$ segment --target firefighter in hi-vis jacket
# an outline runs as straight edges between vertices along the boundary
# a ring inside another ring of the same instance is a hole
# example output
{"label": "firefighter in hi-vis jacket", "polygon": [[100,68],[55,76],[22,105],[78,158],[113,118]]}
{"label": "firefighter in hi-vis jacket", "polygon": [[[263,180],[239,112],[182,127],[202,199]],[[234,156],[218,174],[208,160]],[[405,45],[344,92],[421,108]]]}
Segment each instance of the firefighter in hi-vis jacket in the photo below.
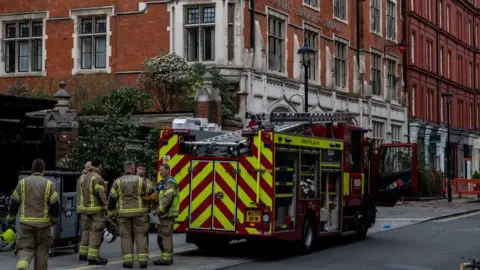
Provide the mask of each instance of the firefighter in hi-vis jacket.
{"label": "firefighter in hi-vis jacket", "polygon": [[87,261],[88,249],[89,243],[90,229],[88,226],[87,217],[83,204],[83,196],[78,194],[83,194],[84,184],[85,177],[91,167],[91,162],[89,161],[84,165],[84,169],[77,183],[77,212],[79,215],[82,227],[81,240],[79,250],[79,261]]}
{"label": "firefighter in hi-vis jacket", "polygon": [[153,186],[146,181],[146,179],[135,175],[135,164],[128,160],[124,165],[125,174],[113,182],[108,201],[108,217],[114,220],[118,218],[118,223],[121,240],[121,247],[123,255],[123,268],[133,268],[134,261],[133,248],[134,241],[137,246],[137,260],[141,268],[147,268],[148,262],[148,242],[147,242],[149,226],[148,217],[148,208],[146,208],[142,197],[151,195],[154,190]]}
{"label": "firefighter in hi-vis jacket", "polygon": [[159,171],[161,178],[161,180],[157,187],[158,192],[159,204],[158,208],[152,213],[157,214],[161,225],[158,225],[158,236],[157,240],[161,253],[160,259],[154,262],[155,265],[171,265],[173,262],[173,227],[175,218],[178,216],[179,206],[179,192],[177,183],[170,174],[170,166],[165,163],[160,166]]}
{"label": "firefighter in hi-vis jacket", "polygon": [[102,240],[102,234],[106,226],[106,213],[107,201],[105,187],[105,182],[100,174],[101,166],[101,161],[97,158],[93,158],[91,161],[91,168],[89,168],[87,173],[84,178],[83,187],[84,187],[78,195],[78,199],[83,201],[84,229],[89,231],[88,251],[87,256],[89,266],[90,265],[105,265],[109,262],[105,259],[100,257],[99,254],[100,247]]}
{"label": "firefighter in hi-vis jacket", "polygon": [[50,225],[57,224],[60,210],[59,197],[54,184],[51,180],[43,177],[45,166],[45,162],[40,159],[35,159],[32,165],[32,175],[20,180],[12,196],[9,207],[7,219],[9,226],[14,226],[17,213],[20,209],[20,215],[19,220],[21,233],[19,235],[16,245],[18,252],[18,261],[16,267],[17,270],[26,270],[30,269],[30,264],[33,257],[35,258],[34,267],[35,270],[44,270],[48,269],[48,264],[49,250],[53,242],[53,238]]}

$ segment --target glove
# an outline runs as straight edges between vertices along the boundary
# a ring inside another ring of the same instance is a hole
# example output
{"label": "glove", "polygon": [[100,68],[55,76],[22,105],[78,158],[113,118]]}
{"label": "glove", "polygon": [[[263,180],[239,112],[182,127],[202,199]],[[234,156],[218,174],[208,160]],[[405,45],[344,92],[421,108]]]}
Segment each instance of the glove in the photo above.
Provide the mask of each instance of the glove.
{"label": "glove", "polygon": [[51,222],[53,226],[54,225],[58,224],[58,219],[56,218],[51,218]]}

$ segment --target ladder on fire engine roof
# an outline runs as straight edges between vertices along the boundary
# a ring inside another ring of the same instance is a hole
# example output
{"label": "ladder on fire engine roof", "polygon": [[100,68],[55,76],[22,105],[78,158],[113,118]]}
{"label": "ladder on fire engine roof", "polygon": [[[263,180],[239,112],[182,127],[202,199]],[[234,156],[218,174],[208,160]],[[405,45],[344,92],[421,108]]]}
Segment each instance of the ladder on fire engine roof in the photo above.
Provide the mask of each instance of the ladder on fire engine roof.
{"label": "ladder on fire engine roof", "polygon": [[263,114],[259,113],[255,114],[246,113],[246,118],[250,118],[254,121],[268,122],[273,123],[279,123],[294,122],[299,124],[301,123],[305,124],[312,123],[320,123],[347,122],[352,120],[355,118],[355,114],[350,112],[344,112],[322,113],[295,113],[279,112],[275,112],[277,113]]}
{"label": "ladder on fire engine roof", "polygon": [[[251,114],[247,113],[246,117],[255,121],[270,122],[270,124],[277,123],[284,123],[281,125],[276,125],[273,127],[275,132],[284,132],[301,126],[306,124],[317,123],[347,122],[355,118],[355,114],[347,112],[325,113],[285,113],[270,113],[269,115],[263,114]],[[216,144],[226,146],[234,146],[238,144],[246,142],[246,138],[242,136],[243,129],[237,131],[223,134],[199,141],[193,142],[189,142],[186,144],[199,145],[209,145]],[[289,122],[292,123],[285,124]]]}

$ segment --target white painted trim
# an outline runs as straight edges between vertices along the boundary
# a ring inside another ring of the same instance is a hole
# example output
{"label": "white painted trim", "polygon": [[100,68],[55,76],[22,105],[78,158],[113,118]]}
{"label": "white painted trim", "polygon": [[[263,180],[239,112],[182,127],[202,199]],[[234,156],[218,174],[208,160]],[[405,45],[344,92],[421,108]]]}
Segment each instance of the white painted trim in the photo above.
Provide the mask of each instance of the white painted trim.
{"label": "white painted trim", "polygon": [[[265,8],[267,16],[266,19],[267,20],[265,32],[266,36],[266,67],[267,73],[275,74],[284,77],[288,77],[288,33],[289,15],[281,12],[267,5]],[[284,30],[284,61],[283,72],[279,72],[274,70],[270,70],[268,66],[269,64],[269,54],[268,50],[269,46],[268,29],[268,22],[269,16],[273,16],[285,21]]]}
{"label": "white painted trim", "polygon": [[395,16],[395,35],[394,39],[392,39],[388,38],[387,27],[385,30],[385,39],[390,41],[397,42],[398,42],[398,33],[400,28],[402,27],[400,23],[399,25],[400,20],[399,19],[399,11],[398,13],[399,7],[401,5],[398,5],[396,0],[387,0],[386,3],[386,11],[385,15],[386,27],[388,26],[387,17],[388,19],[388,2],[393,2],[391,3],[395,4],[395,12],[394,10]]}
{"label": "white painted trim", "polygon": [[[316,62],[317,62],[317,73],[316,80],[309,80],[309,82],[314,84],[321,85],[321,70],[322,72],[321,65],[321,47],[322,31],[321,29],[307,23],[308,22],[303,21],[303,33],[304,35],[305,30],[313,32],[315,32],[318,36],[317,45],[318,43],[317,54],[318,58]],[[300,43],[301,48],[303,46],[302,44],[304,43]],[[304,39],[303,40],[305,39],[305,36],[303,35]],[[296,53],[298,52],[293,52]]]}
{"label": "white painted trim", "polygon": [[[111,40],[112,31],[111,33],[111,18],[114,13],[114,6],[103,6],[101,7],[96,7],[80,9],[70,9],[70,16],[74,21],[74,30],[72,36],[74,45],[72,49],[72,56],[74,63],[72,70],[72,75],[81,74],[104,73],[111,74],[110,59],[112,53]],[[80,22],[79,18],[85,16],[94,16],[96,15],[104,15],[107,17],[106,42],[106,68],[98,69],[93,68],[88,70],[82,70],[80,60],[80,51],[79,36],[78,32],[80,27]]]}
{"label": "white painted trim", "polygon": [[0,14],[0,41],[3,40],[4,35],[5,31],[4,26],[6,22],[12,21],[12,22],[24,20],[31,20],[42,19],[42,28],[43,33],[42,46],[43,51],[42,54],[42,71],[38,72],[23,72],[5,73],[5,65],[4,42],[0,42],[0,51],[1,55],[0,60],[0,77],[31,77],[38,76],[40,77],[47,76],[46,66],[47,52],[46,45],[46,41],[48,37],[46,33],[46,27],[47,21],[49,17],[49,11],[37,11],[39,12],[23,13],[16,13]]}
{"label": "white painted trim", "polygon": [[349,16],[349,0],[342,0],[345,1],[345,20],[342,19],[335,16],[334,5],[335,7],[335,1],[337,0],[332,0],[332,6],[333,10],[332,15],[334,20],[338,21],[347,25],[348,25]]}
{"label": "white painted trim", "polygon": [[335,73],[336,71],[335,60],[336,54],[335,41],[338,41],[345,44],[346,46],[346,85],[344,88],[336,86],[336,73],[333,79],[333,83],[334,89],[345,92],[349,92],[349,42],[351,42],[347,39],[334,33],[333,34],[333,51],[333,58],[334,64],[333,62]]}
{"label": "white painted trim", "polygon": [[379,4],[380,6],[379,11],[380,29],[378,33],[372,30],[371,27],[371,15],[372,17],[371,10],[372,0],[370,0],[370,5],[367,7],[369,8],[370,22],[369,29],[370,33],[378,36],[383,38],[383,0],[379,0]]}
{"label": "white painted trim", "polygon": [[380,75],[381,73],[380,80],[381,78],[380,87],[381,93],[378,95],[373,93],[373,86],[372,89],[372,96],[373,98],[378,100],[384,102],[381,98],[384,93],[384,91],[383,87],[385,86],[385,82],[383,82],[384,74],[384,69],[383,52],[379,50],[372,47],[370,47],[370,81],[372,81],[373,80],[372,67],[373,66],[372,57],[374,54],[378,56],[380,56],[381,61],[380,66]]}

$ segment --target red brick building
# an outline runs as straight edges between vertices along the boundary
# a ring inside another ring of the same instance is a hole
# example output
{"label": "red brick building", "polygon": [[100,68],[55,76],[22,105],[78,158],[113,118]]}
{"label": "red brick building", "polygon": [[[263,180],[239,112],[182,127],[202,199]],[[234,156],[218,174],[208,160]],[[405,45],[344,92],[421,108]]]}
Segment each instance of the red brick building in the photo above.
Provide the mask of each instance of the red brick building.
{"label": "red brick building", "polygon": [[94,2],[66,1],[54,5],[45,0],[20,0],[13,4],[0,6],[1,47],[0,68],[0,89],[17,80],[25,81],[32,87],[55,90],[59,79],[66,80],[69,91],[77,81],[92,77],[96,80],[104,80],[121,85],[134,85],[144,60],[161,52],[174,52],[191,62],[201,62],[219,67],[231,85],[237,117],[241,118],[245,112],[268,112],[276,110],[303,111],[303,72],[302,57],[296,52],[304,45],[304,40],[317,51],[309,67],[309,111],[347,111],[358,113],[357,123],[370,131],[369,135],[379,143],[391,141],[405,141],[407,137],[407,115],[403,102],[402,56],[395,46],[403,37],[401,31],[402,20],[400,0],[369,0],[363,1],[341,0],[324,1],[316,0],[255,0],[153,1],[149,2],[100,0]]}
{"label": "red brick building", "polygon": [[87,1],[62,1],[53,3],[43,0],[19,0],[14,3],[0,5],[0,14],[2,47],[0,62],[0,90],[17,80],[26,81],[30,86],[55,91],[60,79],[66,79],[68,87],[74,76],[95,74],[96,79],[116,80],[121,84],[134,84],[146,58],[157,55],[160,51],[169,52],[169,36],[168,32],[169,18],[166,4],[142,4],[138,1],[113,1],[109,0]]}
{"label": "red brick building", "polygon": [[[478,136],[477,132],[480,126],[480,96],[477,90],[480,85],[480,58],[478,54],[480,50],[480,38],[478,30],[480,22],[480,1],[466,0],[457,1],[447,0],[430,0],[414,1],[407,1],[407,22],[408,42],[410,46],[408,61],[408,79],[410,104],[409,115],[411,119],[410,124],[411,140],[425,146],[426,159],[430,166],[440,169],[444,169],[446,139],[447,109],[446,97],[442,96],[449,89],[453,94],[451,104],[452,144],[455,175],[459,177],[470,177],[472,172],[471,156],[472,148]],[[478,152],[475,156],[475,149],[474,154],[473,169],[478,169]]]}

